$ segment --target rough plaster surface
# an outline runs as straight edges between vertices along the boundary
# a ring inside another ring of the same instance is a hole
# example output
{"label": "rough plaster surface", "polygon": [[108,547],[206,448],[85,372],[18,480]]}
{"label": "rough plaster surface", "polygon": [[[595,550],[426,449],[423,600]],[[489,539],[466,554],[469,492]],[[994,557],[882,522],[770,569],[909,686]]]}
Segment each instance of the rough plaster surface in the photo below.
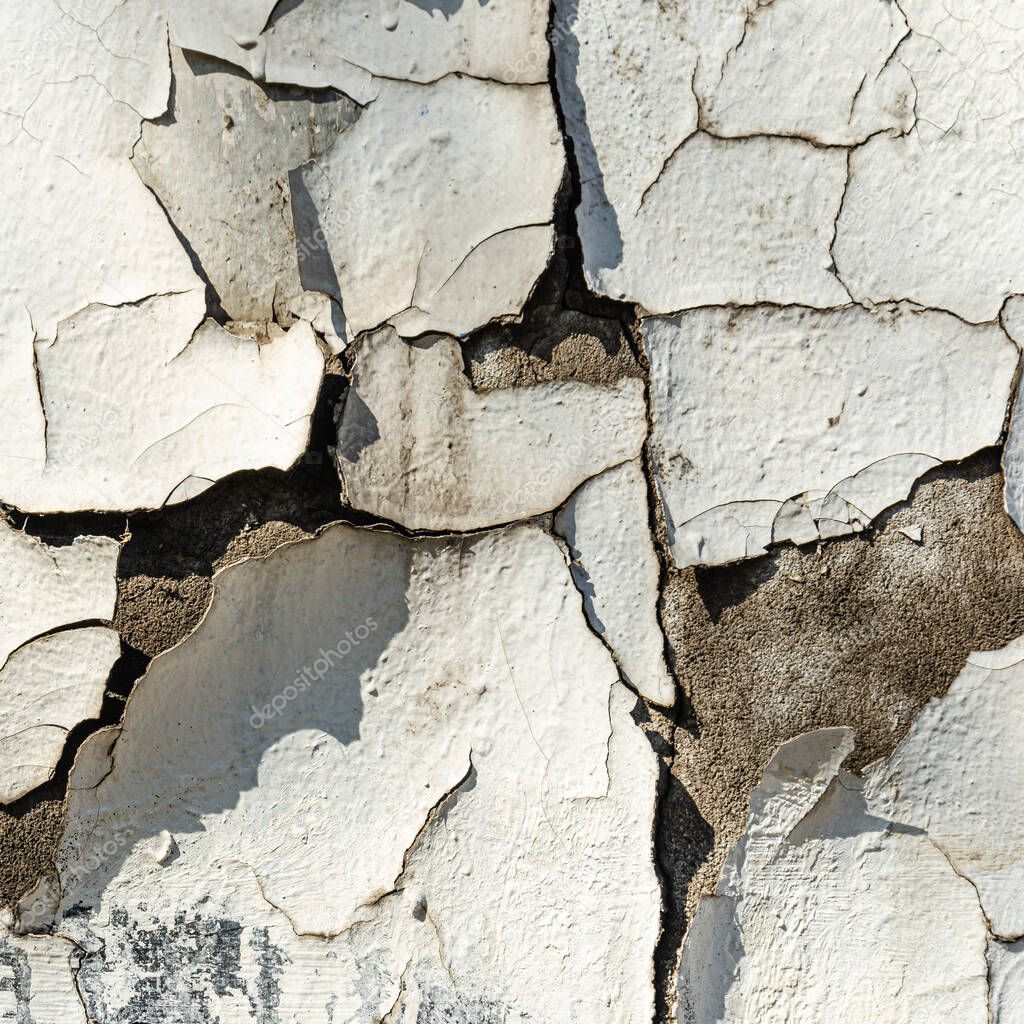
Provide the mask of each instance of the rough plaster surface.
{"label": "rough plaster surface", "polygon": [[40,0],[0,11],[0,268],[0,1017],[28,1024],[664,1024],[865,1022],[1019,1024],[1024,1014],[1019,699],[1024,653],[1024,413],[1015,397],[1022,319],[1024,16],[1007,0],[625,0],[372,0]]}
{"label": "rough plaster surface", "polygon": [[[1024,632],[1024,539],[1002,510],[997,459],[988,453],[953,471],[934,470],[916,488],[909,503],[887,514],[879,532],[803,549],[783,547],[768,557],[730,567],[673,571],[663,594],[663,620],[686,686],[696,725],[677,728],[672,775],[680,785],[671,787],[661,822],[663,861],[673,883],[676,927],[682,928],[701,894],[713,892],[725,855],[746,826],[749,796],[778,745],[808,731],[854,723],[856,747],[847,767],[856,770],[890,754],[929,699],[947,690],[973,651],[999,648]],[[900,532],[912,526],[922,530],[920,544]]]}
{"label": "rough plaster surface", "polygon": [[[659,925],[660,894],[650,854],[656,769],[653,754],[629,717],[630,700],[605,649],[587,627],[561,551],[542,531],[527,528],[461,541],[421,542],[339,526],[218,576],[209,614],[186,643],[155,661],[129,701],[120,729],[95,733],[80,751],[71,777],[67,829],[57,858],[62,890],[58,929],[92,952],[77,979],[92,1016],[127,1022],[142,1010],[139,974],[147,965],[129,950],[153,945],[180,967],[150,998],[174,1018],[223,1013],[267,995],[245,980],[253,963],[276,963],[268,981],[284,1015],[335,1004],[351,1019],[371,1019],[393,1005],[414,1008],[472,992],[524,1020],[567,1017],[571,1007],[623,1021],[649,1020],[653,998],[651,956]],[[241,928],[242,960],[222,965],[237,978],[203,983],[211,964],[186,955],[188,933],[167,932],[182,913],[187,926]],[[340,862],[346,865],[328,892],[305,885],[310,873]],[[618,940],[629,953],[612,976],[602,967]],[[293,802],[294,826],[285,834],[276,830],[283,801]],[[94,869],[89,856],[112,845],[122,848]],[[81,907],[99,912],[87,935],[81,928]],[[515,853],[542,840],[546,851],[535,858]],[[166,730],[167,699],[178,707],[176,727]],[[314,964],[326,983],[308,990]]]}
{"label": "rough plaster surface", "polygon": [[[821,730],[789,741],[778,750],[751,800],[747,831],[728,857],[715,895],[701,902],[684,946],[680,974],[680,1012],[685,1020],[718,1021],[826,1019],[852,1012],[855,1019],[879,1019],[895,1003],[902,1019],[925,1020],[947,1015],[981,1024],[992,1020],[990,986],[994,991],[997,1020],[1012,1020],[1016,1004],[1013,945],[1021,935],[1019,899],[1022,862],[1019,703],[1024,695],[1023,644],[1019,639],[999,651],[973,653],[947,694],[928,703],[893,754],[857,778],[839,768],[854,746],[852,729]],[[837,979],[830,965],[836,955],[856,951],[856,968]],[[791,971],[801,971],[801,986],[791,999],[781,1000]],[[806,914],[807,928],[778,931],[777,922]],[[810,897],[798,879],[812,871],[817,883]],[[842,912],[855,904],[858,913],[852,918]]]}

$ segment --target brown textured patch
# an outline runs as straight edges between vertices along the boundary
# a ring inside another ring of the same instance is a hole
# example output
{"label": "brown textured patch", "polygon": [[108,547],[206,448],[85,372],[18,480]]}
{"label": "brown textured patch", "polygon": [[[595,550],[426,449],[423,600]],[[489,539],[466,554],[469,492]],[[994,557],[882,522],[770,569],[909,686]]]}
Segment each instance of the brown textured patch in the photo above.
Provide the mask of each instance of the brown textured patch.
{"label": "brown textured patch", "polygon": [[536,330],[511,329],[501,326],[486,328],[464,345],[464,356],[469,377],[476,390],[484,391],[558,380],[577,380],[594,385],[611,385],[625,377],[641,377],[642,373],[620,322],[565,308]]}
{"label": "brown textured patch", "polygon": [[148,659],[175,645],[192,631],[205,613],[211,594],[210,577],[224,566],[247,558],[265,555],[283,543],[307,537],[318,528],[341,517],[336,477],[319,454],[317,460],[289,474],[245,474],[224,482],[187,504],[130,518],[131,537],[123,551],[119,565],[118,602],[114,623],[125,643]]}
{"label": "brown textured patch", "polygon": [[151,658],[182,641],[196,626],[206,611],[211,593],[210,577],[226,564],[266,554],[282,543],[306,537],[323,525],[341,518],[337,480],[326,454],[318,450],[292,472],[243,473],[228,479],[186,504],[127,517],[114,515],[28,516],[26,529],[52,543],[66,543],[83,532],[127,537],[118,566],[118,595],[114,624],[122,638],[123,654],[112,673],[101,722],[82,725],[70,735],[54,781],[0,811],[0,906],[9,905],[31,889],[51,861],[63,827],[66,777],[78,745],[94,727],[118,721],[127,695]]}
{"label": "brown textured patch", "polygon": [[[662,845],[670,855],[675,917],[691,914],[700,895],[713,889],[725,855],[745,827],[749,796],[777,745],[806,731],[827,726],[852,725],[858,742],[850,764],[858,769],[890,753],[925,702],[947,690],[972,650],[997,648],[1024,633],[1024,538],[1003,511],[998,451],[989,450],[955,467],[937,469],[920,482],[910,502],[887,514],[870,534],[802,549],[783,547],[766,557],[723,569],[671,571],[664,596],[663,619],[676,659],[679,678],[687,686],[695,728],[677,728],[673,773],[716,836],[705,857],[706,837],[689,812],[674,822],[665,808]],[[923,543],[917,544],[897,531],[914,524],[924,527]]]}
{"label": "brown textured patch", "polygon": [[32,794],[31,798],[9,807],[0,807],[0,906],[10,905],[32,888],[51,863],[64,822],[63,787],[52,783]]}

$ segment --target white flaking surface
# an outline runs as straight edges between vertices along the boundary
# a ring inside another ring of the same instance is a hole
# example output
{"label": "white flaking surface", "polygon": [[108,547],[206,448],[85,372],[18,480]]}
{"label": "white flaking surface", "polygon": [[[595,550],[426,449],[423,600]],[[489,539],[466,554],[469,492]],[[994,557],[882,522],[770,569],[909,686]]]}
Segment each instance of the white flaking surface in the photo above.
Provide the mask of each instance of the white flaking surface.
{"label": "white flaking surface", "polygon": [[302,271],[317,255],[317,239],[296,238],[296,226],[303,214],[292,209],[303,197],[291,195],[289,172],[324,152],[355,115],[351,103],[338,96],[320,96],[318,103],[305,91],[273,90],[269,92],[219,63],[172,48],[175,83],[172,115],[155,124],[146,122],[132,156],[134,170],[159,198],[170,218],[194,252],[223,312],[232,320],[271,320],[303,292]]}
{"label": "white flaking surface", "polygon": [[78,628],[80,623],[110,620],[115,612],[118,543],[103,537],[80,537],[69,546],[52,546],[0,522],[0,719],[0,803],[13,801],[50,778],[62,751],[67,730],[98,713],[109,671],[121,651],[116,632],[99,626]]}
{"label": "white flaking surface", "polygon": [[876,133],[901,134],[913,126],[914,83],[896,55],[907,28],[898,6],[872,0],[828,0],[810,7],[795,0],[688,0],[672,5],[634,3],[626,10],[602,0],[558,3],[552,29],[559,94],[580,167],[582,195],[577,213],[588,283],[597,291],[659,313],[708,304],[767,301],[827,307],[847,301],[847,293],[834,274],[830,245],[846,182],[847,150],[814,148],[857,145]]}
{"label": "white flaking surface", "polygon": [[[93,306],[61,324],[55,342],[36,344],[36,360],[45,419],[45,452],[36,463],[22,463],[18,482],[19,506],[28,511],[152,508],[189,497],[222,477],[242,469],[291,466],[305,450],[323,368],[323,356],[309,325],[301,321],[286,333],[275,328],[271,339],[262,344],[231,334],[210,320],[201,325],[202,295],[192,292],[121,307]],[[126,362],[122,354],[130,348],[136,357]],[[178,486],[191,478],[193,482],[179,493]]]}
{"label": "white flaking surface", "polygon": [[974,322],[995,319],[1006,296],[1024,290],[1024,263],[1017,241],[1024,217],[1021,162],[1022,145],[1020,112],[1024,96],[1024,24],[1018,4],[989,0],[973,4],[964,0],[909,0],[901,5],[914,32],[898,53],[916,83],[917,126],[904,138],[877,137],[850,155],[850,184],[838,223],[835,250],[838,271],[856,299],[871,301],[902,298],[950,310]]}
{"label": "white flaking surface", "polygon": [[[667,508],[674,557],[679,565],[716,564],[763,553],[769,543],[790,540],[801,543],[860,530],[885,508],[906,497],[915,479],[942,461],[962,458],[999,439],[1017,362],[1017,349],[997,325],[973,327],[949,315],[897,305],[870,312],[857,307],[827,312],[797,308],[711,309],[644,321],[642,332],[651,367],[653,456],[658,485]],[[913,381],[914,401],[907,400],[908,381]]]}
{"label": "white flaking surface", "polygon": [[724,141],[699,132],[679,148],[650,187],[638,212],[611,213],[593,198],[595,212],[580,218],[586,279],[597,292],[638,303],[649,312],[660,313],[709,304],[772,302],[827,307],[848,302],[848,294],[831,270],[830,245],[846,177],[846,156],[842,150],[817,148],[801,140],[757,137],[740,141]]}
{"label": "white flaking surface", "polygon": [[495,318],[518,315],[551,254],[554,197],[563,174],[564,153],[547,87],[511,87],[465,79],[447,78],[427,87],[391,82],[382,85],[380,95],[325,155],[303,169],[302,180],[316,209],[327,254],[336,272],[349,337],[390,320],[406,337],[436,330],[461,335]]}
{"label": "white flaking surface", "polygon": [[[838,769],[852,745],[852,730],[832,728],[797,738],[781,747],[752,798],[747,832],[728,857],[715,897],[701,904],[685,945],[680,975],[680,1004],[694,1024],[743,1020],[828,1021],[845,1012],[855,1020],[923,1021],[941,1019],[1017,1024],[1024,1012],[1019,940],[1024,928],[1019,898],[1024,870],[1023,783],[1019,754],[1024,738],[1024,637],[997,651],[973,653],[946,695],[931,700],[890,758],[867,769],[863,781]],[[836,971],[836,958],[847,960],[854,970]]]}
{"label": "white flaking surface", "polygon": [[992,1024],[1024,1024],[1024,940],[1008,944],[991,939],[988,951],[990,994],[990,1005],[992,1013]]}
{"label": "white flaking surface", "polygon": [[476,394],[463,372],[461,346],[453,339],[436,335],[410,344],[386,327],[362,340],[352,374],[352,385],[339,421],[337,461],[344,497],[355,507],[416,530],[469,530],[531,517],[555,509],[586,479],[638,455],[647,431],[642,381],[626,378],[612,387],[597,387],[569,380]]}
{"label": "white flaking surface", "polygon": [[675,687],[664,660],[665,641],[657,617],[660,570],[650,531],[647,483],[639,459],[608,470],[580,486],[556,517],[554,527],[571,548],[573,576],[584,598],[584,606],[591,625],[610,646],[626,679],[644,696],[661,705],[674,704]]}
{"label": "white flaking surface", "polygon": [[1024,770],[1019,756],[1024,740],[1024,663],[1015,647],[1009,652],[1013,657],[989,667],[972,656],[945,697],[933,699],[917,717],[910,732],[890,759],[871,774],[867,795],[873,811],[925,831],[940,846],[957,870],[975,886],[995,936],[1012,941],[1024,935],[1024,909],[1019,898],[1024,882]]}
{"label": "white flaking surface", "polygon": [[542,83],[546,82],[548,5],[542,0],[445,0],[433,3],[415,3],[404,0],[373,0],[363,6],[315,0],[285,6],[270,20],[275,4],[266,0],[184,0],[171,6],[171,39],[174,44],[238,64],[257,79],[305,86],[337,88],[363,105],[374,99],[389,78],[425,84],[455,73],[507,83]]}
{"label": "white flaking surface", "polygon": [[800,0],[773,0],[753,6],[741,36],[723,57],[717,83],[708,73],[699,78],[705,127],[717,135],[736,136],[759,134],[798,136],[826,145],[855,145],[880,132],[900,133],[913,127],[914,83],[896,53],[909,28],[898,4],[868,0],[819,0],[810,6]]}
{"label": "white flaking surface", "polygon": [[111,628],[87,627],[44,636],[13,652],[0,669],[0,706],[3,710],[0,731],[0,804],[13,801],[50,779],[61,754],[68,731],[81,722],[99,716],[108,674],[121,652],[119,635]]}
{"label": "white flaking surface", "polygon": [[129,162],[145,117],[158,119],[167,106],[171,81],[164,14],[139,0],[93,4],[69,15],[47,0],[2,38],[0,57],[15,42],[0,82],[6,145],[0,147],[7,217],[0,258],[7,282],[0,304],[0,401],[5,417],[0,439],[0,499],[28,512],[151,507],[193,496],[222,475],[242,469],[291,465],[304,450],[323,363],[308,326],[263,347],[235,340],[215,326],[203,326],[204,288],[164,212]]}
{"label": "white flaking surface", "polygon": [[949,1019],[971,1024],[987,1024],[986,926],[974,888],[951,869],[948,860],[926,834],[896,826],[867,812],[859,781],[838,767],[852,747],[851,730],[832,729],[806,735],[784,744],[767,768],[761,785],[752,797],[749,832],[731,854],[715,896],[701,902],[683,949],[678,1017],[694,1024],[790,1024],[839,1020],[921,1022]]}
{"label": "white flaking surface", "polygon": [[[1002,464],[1004,479],[1004,504],[1008,513],[1020,529],[1024,530],[1024,402],[1018,385],[1013,405],[1002,455]],[[1005,330],[1019,347],[1024,340],[1024,296],[1014,296],[1007,301],[1001,313],[1000,320]]]}
{"label": "white flaking surface", "polygon": [[[272,1008],[284,1019],[380,1020],[396,1004],[409,1019],[479,1022],[596,1019],[616,1024],[647,1024],[653,1012],[652,959],[660,921],[660,893],[651,850],[657,766],[608,653],[587,626],[564,557],[553,540],[532,527],[448,541],[415,541],[338,525],[320,537],[223,571],[205,621],[183,645],[156,659],[130,699],[122,726],[91,736],[76,758],[58,864],[64,889],[60,929],[90,951],[77,980],[92,1017],[116,1024],[143,1019],[253,1019]],[[154,955],[162,966],[155,983],[147,965]]]}

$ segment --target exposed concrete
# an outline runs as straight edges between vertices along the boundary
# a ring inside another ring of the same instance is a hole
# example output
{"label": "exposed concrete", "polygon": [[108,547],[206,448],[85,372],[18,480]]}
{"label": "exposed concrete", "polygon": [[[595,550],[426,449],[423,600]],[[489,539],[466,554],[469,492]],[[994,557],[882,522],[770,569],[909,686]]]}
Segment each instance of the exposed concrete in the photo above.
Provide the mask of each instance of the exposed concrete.
{"label": "exposed concrete", "polygon": [[49,784],[16,805],[0,808],[0,905],[9,906],[33,887],[46,870],[56,849],[64,822],[63,785],[63,781]]}
{"label": "exposed concrete", "polygon": [[540,330],[517,331],[503,325],[485,328],[464,345],[466,368],[474,387],[481,391],[527,385],[558,380],[576,380],[593,385],[611,385],[626,377],[641,377],[642,373],[621,324],[616,320],[597,317],[572,309],[562,309]]}
{"label": "exposed concrete", "polygon": [[[209,604],[211,575],[228,564],[266,554],[282,543],[310,536],[317,528],[340,517],[336,479],[323,451],[312,451],[301,466],[289,473],[239,474],[185,504],[131,517],[100,515],[29,517],[24,528],[52,544],[68,543],[76,536],[87,533],[127,538],[118,567],[118,593],[114,624],[122,636],[123,655],[113,672],[100,722],[109,725],[119,721],[125,698],[151,658],[181,642],[197,625]],[[68,771],[79,744],[98,724],[93,722],[70,734],[55,780],[0,811],[0,906],[9,906],[32,888],[49,864],[64,825],[64,793]]]}
{"label": "exposed concrete", "polygon": [[[971,651],[998,648],[1024,632],[1024,539],[1002,509],[998,451],[990,449],[958,465],[935,470],[922,479],[908,502],[882,517],[878,529],[857,537],[800,549],[787,546],[752,562],[722,569],[671,571],[663,597],[663,621],[688,695],[694,724],[677,728],[672,787],[661,813],[661,853],[673,887],[669,928],[678,934],[700,895],[713,889],[725,855],[746,825],[747,801],[778,745],[808,730],[853,723],[857,744],[847,766],[857,770],[891,753],[928,699],[946,692]],[[920,544],[901,532],[918,526],[923,530]]]}
{"label": "exposed concrete", "polygon": [[118,607],[115,622],[125,643],[149,659],[180,642],[200,620],[210,599],[210,578],[218,569],[243,559],[265,555],[282,543],[307,537],[319,527],[340,517],[340,510],[330,474],[313,461],[291,474],[242,475],[182,507],[131,518],[131,538],[125,547],[120,568]]}

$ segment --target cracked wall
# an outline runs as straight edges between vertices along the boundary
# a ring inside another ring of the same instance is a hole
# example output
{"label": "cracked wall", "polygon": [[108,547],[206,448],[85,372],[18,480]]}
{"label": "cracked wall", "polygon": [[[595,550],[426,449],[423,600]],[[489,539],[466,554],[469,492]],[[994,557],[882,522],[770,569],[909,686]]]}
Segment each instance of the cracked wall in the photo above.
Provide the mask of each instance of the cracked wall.
{"label": "cracked wall", "polygon": [[728,0],[555,0],[375,0],[362,6],[314,0],[47,0],[0,14],[0,123],[7,285],[0,299],[0,644],[0,1017],[28,1024],[284,1024],[717,1024],[950,1019],[1015,1024],[1021,1017],[1020,665],[1024,618],[1019,362],[1024,264],[1020,259],[1024,18],[1007,2]]}

